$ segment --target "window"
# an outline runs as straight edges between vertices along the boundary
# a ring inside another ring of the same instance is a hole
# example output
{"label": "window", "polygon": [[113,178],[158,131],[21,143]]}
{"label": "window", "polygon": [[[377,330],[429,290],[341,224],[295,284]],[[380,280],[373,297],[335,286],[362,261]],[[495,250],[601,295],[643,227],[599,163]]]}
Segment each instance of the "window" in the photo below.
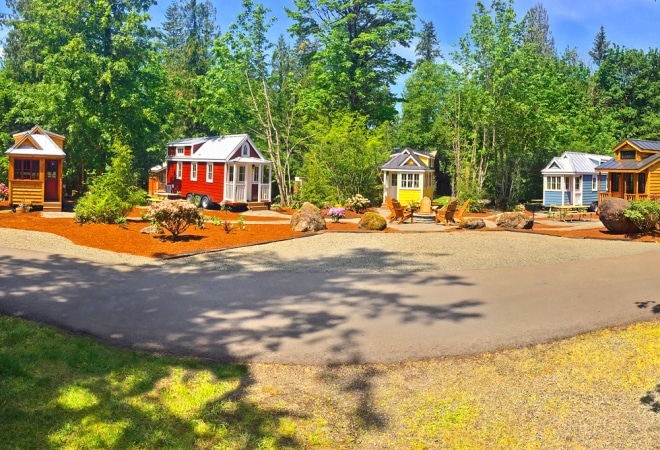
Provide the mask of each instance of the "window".
{"label": "window", "polygon": [[242,147],[242,156],[246,157],[249,156],[249,145],[246,143],[244,143]]}
{"label": "window", "polygon": [[597,175],[593,175],[592,178],[592,191],[597,191],[598,189],[598,177]]}
{"label": "window", "polygon": [[238,182],[245,182],[246,168],[245,166],[239,166],[238,177]]}
{"label": "window", "polygon": [[611,176],[611,192],[619,192],[620,188],[620,174],[618,173],[612,173]]}
{"label": "window", "polygon": [[634,194],[634,174],[630,173],[626,173],[625,175],[624,173],[624,180],[625,190],[626,194]]}
{"label": "window", "polygon": [[19,159],[14,160],[14,179],[19,180],[21,179],[26,180],[39,180],[39,160]]}
{"label": "window", "polygon": [[620,154],[620,159],[635,159],[636,155],[636,152],[633,150],[628,150],[624,151],[621,151]]}
{"label": "window", "polygon": [[185,151],[185,148],[183,147],[176,147],[176,152],[177,156],[180,156],[184,155]]}
{"label": "window", "polygon": [[397,187],[397,175],[396,173],[392,173],[391,176],[391,186],[393,187]]}
{"label": "window", "polygon": [[578,191],[580,190],[581,178],[580,176],[574,178],[574,188],[577,192]]}
{"label": "window", "polygon": [[229,166],[228,168],[229,180],[227,181],[232,182],[234,181],[234,170],[235,166]]}
{"label": "window", "polygon": [[546,190],[549,191],[557,191],[562,189],[562,185],[561,183],[562,177],[556,176],[550,176],[546,177]]}
{"label": "window", "polygon": [[261,166],[253,166],[253,182],[258,183],[260,179],[260,176]]}
{"label": "window", "polygon": [[401,177],[401,187],[404,188],[419,188],[419,174],[412,174],[408,173],[408,174],[404,173]]}
{"label": "window", "polygon": [[638,176],[638,194],[645,194],[646,177],[646,173],[639,173]]}
{"label": "window", "polygon": [[213,182],[213,164],[212,162],[208,162],[206,165],[206,181],[209,182]]}
{"label": "window", "polygon": [[181,162],[177,162],[176,165],[176,179],[182,179],[182,164]]}
{"label": "window", "polygon": [[197,175],[198,163],[196,162],[192,162],[191,165],[191,178],[190,176],[191,181],[196,181],[197,179]]}

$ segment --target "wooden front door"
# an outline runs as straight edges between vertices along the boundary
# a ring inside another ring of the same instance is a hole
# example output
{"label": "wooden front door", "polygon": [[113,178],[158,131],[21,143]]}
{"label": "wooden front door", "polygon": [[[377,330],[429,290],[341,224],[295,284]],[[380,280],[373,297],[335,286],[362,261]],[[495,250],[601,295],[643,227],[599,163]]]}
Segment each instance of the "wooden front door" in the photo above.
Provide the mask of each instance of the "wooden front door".
{"label": "wooden front door", "polygon": [[45,186],[44,201],[59,201],[59,197],[58,193],[59,185],[58,166],[59,162],[56,160],[47,160],[46,163]]}

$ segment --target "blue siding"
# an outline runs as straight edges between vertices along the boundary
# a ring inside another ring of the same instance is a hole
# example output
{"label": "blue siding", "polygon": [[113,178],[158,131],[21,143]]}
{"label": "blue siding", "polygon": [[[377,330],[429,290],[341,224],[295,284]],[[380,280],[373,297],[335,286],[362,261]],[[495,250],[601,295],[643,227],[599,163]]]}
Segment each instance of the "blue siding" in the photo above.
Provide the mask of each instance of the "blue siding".
{"label": "blue siding", "polygon": [[593,179],[597,176],[596,175],[583,175],[583,194],[582,199],[583,197],[582,205],[589,205],[593,202],[598,200],[598,192],[592,190]]}
{"label": "blue siding", "polygon": [[561,203],[561,192],[559,191],[545,191],[544,194],[544,206],[548,207],[553,204],[560,205]]}
{"label": "blue siding", "polygon": [[[564,199],[563,204],[570,205],[572,202],[570,192],[564,192],[563,195]],[[562,204],[562,202],[559,203]]]}
{"label": "blue siding", "polygon": [[601,174],[600,177],[600,182],[599,186],[600,188],[600,192],[607,192],[607,174]]}

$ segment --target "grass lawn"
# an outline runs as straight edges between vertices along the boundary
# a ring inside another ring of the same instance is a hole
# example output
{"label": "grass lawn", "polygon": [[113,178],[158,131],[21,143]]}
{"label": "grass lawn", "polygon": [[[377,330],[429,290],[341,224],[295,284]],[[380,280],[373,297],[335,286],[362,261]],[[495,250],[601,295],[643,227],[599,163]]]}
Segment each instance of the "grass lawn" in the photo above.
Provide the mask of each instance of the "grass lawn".
{"label": "grass lawn", "polygon": [[660,321],[595,332],[551,344],[473,356],[387,365],[365,365],[326,367],[269,365],[231,366],[146,354],[105,346],[88,337],[78,336],[15,318],[0,315],[0,447],[9,449],[162,448],[398,448],[559,448],[657,448],[660,431]]}

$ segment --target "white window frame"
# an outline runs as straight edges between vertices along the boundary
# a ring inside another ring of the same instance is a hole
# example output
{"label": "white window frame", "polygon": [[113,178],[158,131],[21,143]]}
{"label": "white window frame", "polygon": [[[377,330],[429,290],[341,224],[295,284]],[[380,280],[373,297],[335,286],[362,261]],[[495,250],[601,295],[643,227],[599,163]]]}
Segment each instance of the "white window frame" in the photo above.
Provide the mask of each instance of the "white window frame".
{"label": "white window frame", "polygon": [[261,178],[260,175],[261,170],[261,166],[254,166],[253,171],[253,183],[259,183]]}
{"label": "white window frame", "polygon": [[176,149],[176,154],[177,156],[181,156],[185,155],[185,147],[181,146],[177,146]]}
{"label": "white window frame", "polygon": [[401,188],[410,189],[419,189],[419,174],[415,173],[401,173]]}
{"label": "white window frame", "polygon": [[182,178],[182,162],[177,162],[176,165],[176,178],[177,180],[181,180]]}
{"label": "white window frame", "polygon": [[198,162],[191,162],[191,173],[190,180],[193,181],[197,181]]}
{"label": "white window frame", "polygon": [[593,177],[592,175],[592,191],[598,191],[598,175],[594,175]]}
{"label": "white window frame", "polygon": [[207,162],[206,165],[206,182],[212,183],[213,181],[213,163],[211,162]]}
{"label": "white window frame", "polygon": [[561,176],[546,176],[546,191],[561,191],[562,189],[562,181],[563,177]]}
{"label": "white window frame", "polygon": [[238,180],[236,180],[240,183],[241,183],[245,182],[246,178],[246,167],[244,166],[239,166],[238,169],[238,176],[237,174]]}

